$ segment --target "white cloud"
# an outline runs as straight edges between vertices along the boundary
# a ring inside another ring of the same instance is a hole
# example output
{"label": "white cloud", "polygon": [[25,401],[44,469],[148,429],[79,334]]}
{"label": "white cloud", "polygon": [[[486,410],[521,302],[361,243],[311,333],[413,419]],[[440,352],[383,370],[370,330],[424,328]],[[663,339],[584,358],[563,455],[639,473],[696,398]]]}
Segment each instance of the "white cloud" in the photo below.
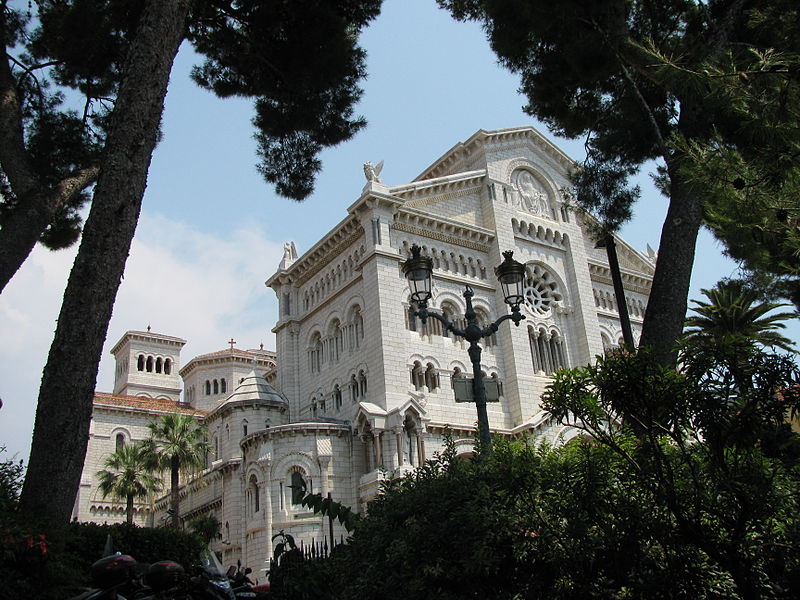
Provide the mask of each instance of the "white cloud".
{"label": "white cloud", "polygon": [[[254,347],[263,342],[267,348],[274,348],[273,335],[269,331],[277,315],[275,295],[263,283],[276,267],[282,254],[282,245],[268,240],[265,233],[246,224],[237,230],[211,234],[198,231],[190,225],[143,212],[116,302],[103,353],[97,385],[98,391],[112,391],[114,364],[109,350],[126,330],[152,327],[153,331],[182,337],[188,341],[181,355],[184,363],[195,355],[224,348],[232,336],[241,348]],[[0,417],[0,445],[7,445],[9,452],[27,456],[41,374],[51,342],[64,289],[76,249],[54,253],[37,248],[0,297],[0,395],[4,403]]]}

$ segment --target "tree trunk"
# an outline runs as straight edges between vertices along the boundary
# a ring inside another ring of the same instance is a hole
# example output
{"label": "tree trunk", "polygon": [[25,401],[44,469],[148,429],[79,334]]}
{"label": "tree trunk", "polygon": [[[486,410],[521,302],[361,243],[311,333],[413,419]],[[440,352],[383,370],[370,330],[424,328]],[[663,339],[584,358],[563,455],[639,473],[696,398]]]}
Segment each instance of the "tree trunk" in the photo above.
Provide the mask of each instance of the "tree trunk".
{"label": "tree trunk", "polygon": [[171,523],[174,528],[179,528],[180,524],[179,511],[179,505],[180,501],[179,492],[179,482],[180,464],[177,456],[173,456],[171,460],[171,467],[170,471],[171,479],[171,493],[170,506],[172,510]]}
{"label": "tree trunk", "polygon": [[[673,155],[667,165],[670,178],[670,200],[668,212],[663,227],[659,246],[657,263],[644,321],[640,345],[649,347],[655,360],[666,366],[675,366],[677,359],[676,342],[682,333],[687,309],[689,291],[697,238],[702,222],[703,210],[701,198],[692,185],[682,179],[679,169],[679,158]],[[682,107],[677,129],[690,138],[696,119],[691,108]]]}
{"label": "tree trunk", "polygon": [[126,73],[119,92],[107,141],[105,156],[79,250],[68,281],[54,339],[42,377],[29,464],[21,498],[21,509],[55,525],[68,523],[78,488],[87,446],[93,394],[101,353],[113,307],[138,219],[152,152],[155,146],[171,67],[184,33],[190,0],[148,0],[126,63]]}
{"label": "tree trunk", "polygon": [[42,234],[53,219],[60,208],[93,182],[99,172],[98,168],[93,167],[83,171],[68,179],[64,180],[54,189],[43,189],[39,186],[20,199],[19,206],[8,216],[0,229],[0,294],[30,254]]}
{"label": "tree trunk", "polygon": [[128,494],[126,500],[126,521],[128,525],[133,525],[134,509],[134,498],[133,494]]}

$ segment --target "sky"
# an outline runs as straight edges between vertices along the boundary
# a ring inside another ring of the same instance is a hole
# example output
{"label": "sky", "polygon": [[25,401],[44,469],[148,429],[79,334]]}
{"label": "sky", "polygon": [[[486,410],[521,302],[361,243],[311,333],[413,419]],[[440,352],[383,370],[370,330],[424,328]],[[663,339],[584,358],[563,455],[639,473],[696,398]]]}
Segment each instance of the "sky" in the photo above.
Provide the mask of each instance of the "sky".
{"label": "sky", "polygon": [[[346,216],[346,207],[358,198],[364,184],[363,163],[385,161],[381,177],[388,186],[408,182],[458,142],[466,140],[478,130],[534,125],[577,161],[582,158],[582,142],[557,139],[521,110],[526,101],[517,91],[519,80],[499,66],[478,25],[457,23],[432,0],[385,0],[381,15],[362,35],[361,44],[368,52],[368,77],[358,111],[369,123],[354,139],[321,153],[323,168],[312,196],[301,203],[279,197],[257,172],[251,102],[238,99],[221,100],[191,83],[188,73],[197,60],[187,45],[181,49],[174,65],[162,124],[163,138],[153,157],[140,220],[110,324],[97,381],[97,392],[113,391],[114,362],[109,350],[127,330],[151,330],[188,340],[181,354],[183,364],[198,354],[221,350],[232,337],[239,348],[275,348],[271,328],[277,319],[277,303],[273,292],[263,284],[280,262],[284,241],[294,241],[301,255]],[[9,456],[27,459],[41,374],[53,336],[64,287],[78,247],[56,253],[37,247],[0,297],[0,446],[6,445]],[[622,229],[621,236],[636,249],[657,248],[667,202],[655,191],[644,173],[639,180],[644,189],[633,220]],[[699,242],[690,298],[701,298],[699,289],[711,287],[721,277],[735,275],[736,265],[721,256],[720,246],[705,232]],[[795,320],[786,335],[800,341],[800,327]]]}

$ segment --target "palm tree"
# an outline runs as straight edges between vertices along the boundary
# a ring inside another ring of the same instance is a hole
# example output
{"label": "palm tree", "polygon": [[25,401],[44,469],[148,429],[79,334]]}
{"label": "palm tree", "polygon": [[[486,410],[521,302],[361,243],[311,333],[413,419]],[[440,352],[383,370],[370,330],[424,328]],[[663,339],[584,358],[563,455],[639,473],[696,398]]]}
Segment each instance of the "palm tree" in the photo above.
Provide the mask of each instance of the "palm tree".
{"label": "palm tree", "polygon": [[128,524],[133,524],[134,500],[146,498],[152,493],[159,491],[162,487],[161,479],[150,471],[143,450],[142,444],[127,444],[120,447],[103,462],[106,469],[96,472],[100,482],[99,488],[104,498],[109,495],[118,499],[126,501],[126,519]]}
{"label": "palm tree", "polygon": [[152,437],[144,441],[144,451],[152,468],[159,470],[170,470],[170,502],[172,526],[179,527],[179,474],[187,474],[203,466],[210,448],[207,439],[207,430],[192,417],[178,413],[171,413],[162,416],[158,421],[148,425]]}
{"label": "palm tree", "polygon": [[780,334],[777,330],[785,328],[784,321],[797,317],[796,313],[787,312],[771,313],[776,309],[790,305],[770,302],[759,302],[758,294],[754,290],[745,288],[739,280],[719,281],[714,288],[700,290],[710,302],[691,300],[696,306],[691,309],[695,314],[686,318],[684,336],[689,347],[712,345],[734,348],[753,348],[757,346],[777,347],[795,353],[792,341]]}

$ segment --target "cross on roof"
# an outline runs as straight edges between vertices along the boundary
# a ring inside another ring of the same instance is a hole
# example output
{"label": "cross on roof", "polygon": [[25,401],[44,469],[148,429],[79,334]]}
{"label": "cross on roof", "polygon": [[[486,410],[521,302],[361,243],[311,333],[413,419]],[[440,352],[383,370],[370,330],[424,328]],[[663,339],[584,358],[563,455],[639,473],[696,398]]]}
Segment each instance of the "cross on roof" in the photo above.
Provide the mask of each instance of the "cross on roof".
{"label": "cross on roof", "polygon": [[232,349],[233,349],[236,342],[232,337],[228,342],[230,344],[231,348]]}

